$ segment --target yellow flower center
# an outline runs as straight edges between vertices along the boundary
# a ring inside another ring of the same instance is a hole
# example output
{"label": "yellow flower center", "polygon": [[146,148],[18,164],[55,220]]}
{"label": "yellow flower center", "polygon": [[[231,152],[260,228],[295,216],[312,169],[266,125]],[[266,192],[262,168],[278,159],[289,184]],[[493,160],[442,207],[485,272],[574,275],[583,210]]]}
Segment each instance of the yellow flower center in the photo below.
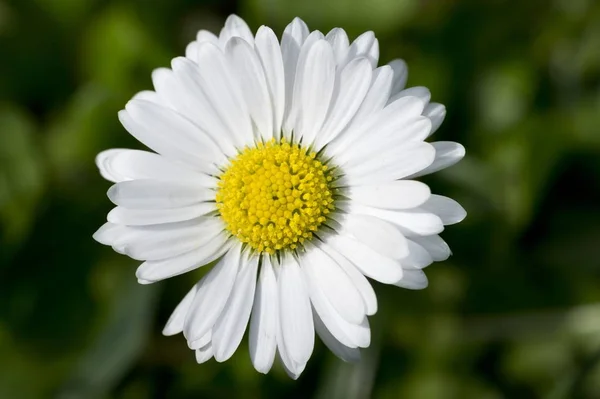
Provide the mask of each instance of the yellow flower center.
{"label": "yellow flower center", "polygon": [[246,148],[235,157],[220,177],[216,198],[217,207],[230,233],[257,251],[273,254],[277,251],[296,248],[306,240],[310,240],[315,232],[335,208],[331,184],[333,177],[326,164],[320,161],[314,152],[310,152],[299,145],[273,140],[264,144],[260,143],[255,148]]}

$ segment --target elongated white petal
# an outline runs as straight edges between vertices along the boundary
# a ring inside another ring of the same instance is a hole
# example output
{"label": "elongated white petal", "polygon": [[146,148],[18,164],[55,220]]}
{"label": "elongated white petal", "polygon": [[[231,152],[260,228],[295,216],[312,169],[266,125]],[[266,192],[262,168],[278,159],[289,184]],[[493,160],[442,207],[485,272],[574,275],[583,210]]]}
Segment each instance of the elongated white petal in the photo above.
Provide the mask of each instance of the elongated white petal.
{"label": "elongated white petal", "polygon": [[406,267],[415,268],[421,269],[426,267],[433,263],[433,259],[429,252],[422,246],[416,242],[408,238],[408,244],[409,252],[408,256],[401,260],[402,267],[406,269]]}
{"label": "elongated white petal", "polygon": [[364,275],[380,282],[388,284],[399,280],[402,276],[402,269],[399,263],[390,258],[383,256],[363,243],[348,237],[340,235],[334,235],[328,238],[327,243],[329,244],[342,254],[358,268]]}
{"label": "elongated white petal", "polygon": [[262,263],[260,275],[255,295],[250,326],[249,343],[249,351],[252,362],[256,370],[265,374],[271,369],[276,353],[278,322],[278,316],[279,302],[277,290],[277,282],[269,256],[265,256]]}
{"label": "elongated white petal", "polygon": [[176,104],[177,109],[213,140],[226,155],[233,156],[237,154],[235,146],[239,141],[238,136],[223,119],[222,114],[216,111],[217,104],[213,104],[206,84],[201,74],[199,74],[199,65],[183,57],[178,57],[172,60],[172,66],[178,84],[182,88],[177,97],[171,100]]}
{"label": "elongated white petal", "polygon": [[316,312],[314,312],[314,322],[316,331],[323,342],[337,357],[347,362],[358,362],[361,358],[359,349],[350,347],[344,345],[332,335]]}
{"label": "elongated white petal", "polygon": [[232,14],[226,20],[225,25],[221,31],[219,38],[219,40],[221,47],[225,48],[230,39],[238,37],[241,38],[251,45],[255,44],[254,43],[254,37],[251,31],[246,23],[243,19],[236,15]]}
{"label": "elongated white petal", "polygon": [[[401,135],[399,139],[404,140],[410,136],[409,132],[402,134],[407,125],[421,119],[428,120],[427,118],[420,116],[424,106],[421,100],[415,97],[405,97],[394,102],[388,105],[380,111],[370,116],[370,118],[360,125],[358,125],[351,130],[346,131],[336,142],[332,143],[331,152],[336,158],[337,162],[344,164],[351,161],[355,163],[360,162],[366,158],[372,158],[374,149],[381,150],[382,146],[385,150],[385,143],[381,143],[383,139],[388,140],[396,136]],[[428,132],[421,135],[424,139]],[[367,155],[365,149],[370,151]],[[418,135],[415,140],[419,139]]]}
{"label": "elongated white petal", "polygon": [[465,155],[465,149],[461,144],[453,142],[440,142],[432,142],[431,144],[435,150],[435,157],[432,163],[426,168],[410,176],[412,178],[427,175],[449,167],[460,161]]}
{"label": "elongated white petal", "polygon": [[199,30],[197,33],[196,37],[196,41],[200,43],[206,42],[210,42],[214,44],[218,44],[218,42],[219,38],[213,33],[209,31],[205,30]]}
{"label": "elongated white petal", "polygon": [[363,324],[366,319],[366,317],[359,323],[355,324],[347,321],[341,316],[328,299],[318,279],[311,270],[319,266],[317,265],[311,265],[311,261],[305,257],[301,257],[302,271],[304,273],[311,302],[316,313],[319,315],[326,327],[337,340],[344,345],[351,348],[362,347],[368,346],[370,342],[370,331],[367,325]]}
{"label": "elongated white petal", "polygon": [[296,363],[306,363],[312,353],[314,345],[314,329],[311,308],[305,282],[297,262],[290,254],[284,258],[278,278],[278,294],[280,298],[280,305],[279,316],[281,325],[283,341],[290,357]]}
{"label": "elongated white petal", "polygon": [[396,286],[409,289],[416,290],[425,289],[428,285],[428,280],[424,272],[420,269],[406,268],[403,275],[402,279],[394,283]]}
{"label": "elongated white petal", "polygon": [[230,358],[238,347],[241,341],[247,326],[249,320],[252,307],[256,284],[256,277],[258,265],[258,258],[254,256],[243,261],[229,299],[218,320],[213,328],[213,347],[215,360],[222,362]]}
{"label": "elongated white petal", "polygon": [[445,118],[446,114],[446,109],[444,105],[437,103],[430,103],[424,108],[423,115],[427,117],[431,120],[432,124],[430,135],[436,132],[442,123]]}
{"label": "elongated white petal", "polygon": [[206,42],[210,42],[218,46],[219,44],[219,39],[216,35],[209,31],[205,30],[198,30],[196,37],[196,41],[191,42],[186,48],[185,54],[187,58],[194,62],[198,62],[198,47],[200,43]]}
{"label": "elongated white petal", "polygon": [[201,202],[214,200],[214,191],[187,183],[149,180],[133,180],[117,183],[110,187],[107,194],[109,198],[114,204],[128,208],[149,209],[168,209],[192,205]]}
{"label": "elongated white petal", "polygon": [[202,281],[192,305],[192,309],[185,321],[184,328],[184,333],[188,341],[193,341],[202,337],[212,328],[219,317],[227,302],[232,291],[240,265],[241,249],[241,245],[237,244],[224,256]]}
{"label": "elongated white petal", "polygon": [[411,240],[416,242],[428,251],[434,261],[443,261],[449,258],[451,254],[450,248],[446,242],[438,235],[432,235],[430,236],[417,236],[411,237]]}
{"label": "elongated white petal", "polygon": [[350,127],[358,128],[369,119],[370,116],[382,110],[388,102],[392,88],[393,71],[389,64],[378,68],[373,71],[371,84],[369,90],[355,116],[349,126]]}
{"label": "elongated white petal", "polygon": [[193,341],[188,342],[188,347],[193,350],[201,349],[202,348],[212,343],[212,331],[208,331],[205,335],[198,339]]}
{"label": "elongated white petal", "polygon": [[394,71],[394,75],[391,94],[394,95],[404,89],[407,81],[408,75],[408,69],[405,61],[401,59],[397,59],[392,61],[388,64]]}
{"label": "elongated white petal", "polygon": [[360,215],[348,214],[342,228],[354,238],[384,256],[394,259],[401,259],[408,255],[408,248],[406,239],[395,226],[386,221],[376,217],[367,215]]}
{"label": "elongated white petal", "polygon": [[195,352],[196,360],[198,364],[201,364],[209,360],[213,357],[213,351],[212,344],[210,343],[205,346],[196,350]]}
{"label": "elongated white petal", "polygon": [[317,152],[319,150],[337,136],[346,126],[351,121],[362,102],[370,86],[370,82],[372,71],[367,59],[363,58],[359,58],[350,62],[342,71],[337,78],[334,93],[333,103],[324,125],[317,137],[314,147]]}
{"label": "elongated white petal", "polygon": [[398,226],[404,234],[409,236],[418,235],[431,235],[440,233],[444,228],[442,220],[436,215],[430,212],[418,209],[414,210],[405,210],[401,211],[381,209],[362,205],[353,205],[352,211],[361,214],[374,216],[394,224]]}
{"label": "elongated white petal", "polygon": [[149,283],[155,282],[178,275],[185,273],[207,264],[217,259],[230,249],[227,243],[227,235],[222,233],[203,246],[173,258],[155,261],[147,261],[138,267],[136,273],[136,277]]}
{"label": "elongated white petal", "polygon": [[241,88],[243,99],[248,105],[250,115],[257,127],[260,136],[268,140],[273,137],[273,109],[270,98],[267,82],[261,62],[255,51],[246,40],[238,37],[234,37],[229,40],[225,49]]}
{"label": "elongated white petal", "polygon": [[428,105],[431,98],[431,94],[429,90],[425,87],[421,86],[417,86],[402,90],[394,95],[391,96],[389,101],[390,103],[400,98],[405,97],[416,97],[420,99],[424,104],[424,105]]}
{"label": "elongated white petal", "polygon": [[345,168],[346,175],[345,178],[349,185],[354,186],[387,182],[405,178],[415,173],[424,169],[432,163],[435,156],[435,150],[429,143],[421,142],[408,143],[400,149],[392,148],[383,152],[376,158]]}
{"label": "elongated white petal", "polygon": [[217,180],[210,176],[196,172],[176,164],[157,154],[145,151],[122,149],[112,149],[100,152],[96,158],[96,163],[103,177],[115,183],[125,181],[140,179],[147,179],[165,181],[179,181],[186,182],[208,188],[214,188],[217,184]]}
{"label": "elongated white petal", "polygon": [[281,49],[275,33],[268,27],[263,26],[257,31],[255,46],[263,67],[267,82],[272,106],[273,124],[273,131],[270,137],[280,138],[283,115],[285,108],[285,75]]}
{"label": "elongated white petal", "polygon": [[319,40],[313,45],[300,55],[294,88],[294,106],[296,110],[296,128],[293,134],[306,143],[312,143],[323,124],[329,108],[333,92],[335,80],[335,61],[332,49],[328,42],[324,40]]}
{"label": "elongated white petal", "polygon": [[376,68],[379,57],[379,46],[378,41],[372,31],[369,31],[362,34],[358,37],[355,40],[350,46],[345,62],[348,63],[356,58],[363,57],[368,59],[373,69]]}
{"label": "elongated white petal", "polygon": [[139,100],[130,100],[126,106],[126,110],[119,113],[120,119],[127,130],[140,141],[155,151],[171,159],[179,161],[185,161],[205,172],[211,173],[216,170],[210,166],[214,163],[222,163],[225,159],[222,152],[211,138],[191,122],[173,110],[147,101]]}
{"label": "elongated white petal", "polygon": [[329,302],[341,316],[350,323],[359,324],[365,316],[366,310],[361,296],[350,278],[334,259],[317,247],[308,243],[306,246],[307,252],[304,254],[302,266],[306,275],[315,282],[323,292]]}
{"label": "elongated white petal", "polygon": [[204,202],[183,207],[166,209],[131,209],[118,206],[109,212],[107,217],[108,221],[113,223],[131,226],[139,226],[177,222],[190,220],[216,211],[215,203],[211,202]]}
{"label": "elongated white petal", "polygon": [[339,266],[345,271],[352,281],[354,285],[361,295],[362,298],[365,305],[366,314],[370,316],[375,314],[378,308],[377,299],[375,292],[373,288],[365,276],[346,258],[337,251],[327,244],[321,243],[320,246],[324,252],[325,252],[336,261]]}
{"label": "elongated white petal", "polygon": [[123,234],[126,228],[125,226],[119,225],[109,222],[107,222],[100,227],[93,235],[93,239],[100,243],[104,245],[110,245],[112,246],[115,241],[115,239]]}
{"label": "elongated white petal", "polygon": [[429,187],[425,184],[417,181],[404,180],[394,181],[383,184],[379,184],[350,187],[348,195],[351,199],[360,203],[378,208],[391,209],[406,209],[413,208],[425,203],[431,194]]}
{"label": "elongated white petal", "polygon": [[[142,238],[130,243],[125,243],[124,252],[133,259],[142,260],[160,260],[174,257],[192,250],[206,245],[212,240],[222,233],[225,227],[222,221],[218,218],[210,218],[205,221],[200,221],[194,225],[189,226],[177,227],[178,223],[174,223],[175,227],[162,230],[147,231]],[[165,224],[161,225],[132,227],[143,230],[156,227],[171,226],[171,224]]]}
{"label": "elongated white petal", "polygon": [[199,283],[196,283],[177,306],[171,315],[166,324],[162,332],[162,335],[169,336],[181,333],[183,330],[185,319],[195,296],[199,287]]}
{"label": "elongated white petal", "polygon": [[325,36],[326,40],[330,43],[334,53],[335,59],[337,64],[340,65],[345,61],[349,48],[349,41],[348,37],[346,33],[343,29],[339,28],[334,28]]}
{"label": "elongated white petal", "polygon": [[426,202],[419,207],[424,210],[435,214],[440,217],[444,225],[452,225],[461,222],[466,216],[466,210],[456,201],[447,197],[433,194]]}
{"label": "elongated white petal", "polygon": [[284,119],[282,127],[284,131],[289,133],[293,128],[292,101],[293,103],[294,89],[297,65],[301,49],[305,41],[309,34],[308,28],[304,22],[299,18],[295,18],[285,29],[281,41],[281,51],[284,68],[285,82],[285,102]]}
{"label": "elongated white petal", "polygon": [[228,129],[235,141],[236,146],[241,147],[250,143],[254,140],[250,116],[247,105],[243,98],[241,89],[237,83],[229,63],[222,51],[211,43],[206,42],[199,45],[198,54],[199,63],[203,66],[197,69],[197,82],[221,121]]}

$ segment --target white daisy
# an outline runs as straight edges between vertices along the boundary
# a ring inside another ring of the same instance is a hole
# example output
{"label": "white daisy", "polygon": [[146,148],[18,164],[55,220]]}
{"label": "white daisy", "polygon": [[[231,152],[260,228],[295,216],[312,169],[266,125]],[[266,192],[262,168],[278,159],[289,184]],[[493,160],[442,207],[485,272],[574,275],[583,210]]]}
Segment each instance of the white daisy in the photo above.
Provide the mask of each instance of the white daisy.
{"label": "white daisy", "polygon": [[229,359],[240,344],[249,321],[250,356],[256,371],[268,373],[277,352],[289,374],[295,378],[304,370],[313,350],[315,331],[335,354],[346,361],[359,360],[359,348],[370,346],[369,316],[377,311],[377,298],[367,278],[409,289],[422,289],[428,285],[422,268],[449,257],[450,247],[437,235],[447,226],[465,218],[465,210],[454,200],[430,193],[429,187],[414,178],[451,166],[464,156],[464,148],[455,142],[424,142],[439,127],[445,115],[445,106],[430,102],[430,92],[424,87],[405,88],[407,67],[401,59],[378,68],[379,44],[373,33],[367,31],[350,44],[345,31],[337,27],[326,35],[309,29],[298,17],[286,28],[280,43],[272,30],[263,25],[254,36],[242,18],[230,16],[219,36],[201,30],[182,56],[172,60],[172,69],[160,68],[151,74],[155,90],[138,93],[118,115],[126,130],[154,152],[113,148],[98,155],[97,164],[103,177],[115,183],[107,194],[116,207],[108,215],[108,222],[97,231],[94,239],[142,262],[136,273],[141,284],[153,283],[216,262],[215,266],[196,284],[177,307],[163,331],[166,336],[182,332],[200,364],[213,357],[220,362]]}

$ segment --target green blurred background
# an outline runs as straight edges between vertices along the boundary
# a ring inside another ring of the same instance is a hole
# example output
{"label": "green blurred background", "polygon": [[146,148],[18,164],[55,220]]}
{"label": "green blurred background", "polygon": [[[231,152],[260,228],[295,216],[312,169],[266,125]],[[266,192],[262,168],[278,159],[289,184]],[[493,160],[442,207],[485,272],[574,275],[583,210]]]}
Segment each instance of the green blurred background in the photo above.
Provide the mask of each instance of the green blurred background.
{"label": "green blurred background", "polygon": [[[0,0],[0,398],[192,398],[209,397],[424,398],[600,398],[600,2],[592,0],[467,1],[445,0]],[[296,14],[314,29],[346,28],[352,38],[365,30],[374,30],[380,40],[382,63],[401,56],[410,67],[409,85],[428,85],[436,101],[447,105],[448,117],[434,139],[460,141],[467,149],[467,158],[457,166],[427,179],[435,191],[458,199],[470,213],[465,221],[443,233],[455,256],[428,269],[431,287],[418,293],[376,284],[381,309],[372,320],[374,341],[358,365],[348,365],[336,359],[319,343],[305,373],[294,383],[278,366],[266,377],[253,371],[245,342],[229,362],[197,365],[182,336],[165,338],[159,334],[171,311],[198,277],[190,274],[149,286],[138,286],[134,274],[136,263],[94,242],[90,236],[103,222],[111,206],[105,194],[109,184],[101,179],[93,163],[95,153],[110,147],[140,147],[119,124],[116,113],[135,92],[151,88],[150,70],[168,64],[202,28],[218,31],[227,15],[233,11],[246,19],[253,30],[266,23],[279,34]]]}

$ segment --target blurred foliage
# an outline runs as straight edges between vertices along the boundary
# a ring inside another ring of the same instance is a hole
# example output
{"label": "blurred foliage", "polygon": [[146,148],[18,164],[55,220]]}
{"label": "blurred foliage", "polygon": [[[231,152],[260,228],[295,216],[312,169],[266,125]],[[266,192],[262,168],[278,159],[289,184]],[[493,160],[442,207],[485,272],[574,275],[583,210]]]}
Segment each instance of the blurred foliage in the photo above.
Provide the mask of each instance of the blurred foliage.
{"label": "blurred foliage", "polygon": [[[236,0],[0,0],[0,394],[0,398],[189,398],[195,397],[440,398],[600,398],[600,2],[589,0],[453,0]],[[252,370],[245,342],[230,362],[197,365],[181,337],[161,337],[162,324],[197,276],[187,274],[153,286],[138,286],[134,277],[135,263],[93,242],[91,235],[103,221],[110,205],[104,194],[109,185],[100,178],[92,162],[96,153],[108,147],[140,147],[117,122],[116,113],[136,91],[151,88],[150,72],[181,53],[199,28],[217,30],[231,11],[247,18],[253,30],[266,23],[280,33],[293,16],[302,16],[313,30],[343,26],[353,37],[371,28],[379,37],[383,63],[400,56],[410,64],[409,84],[429,86],[435,100],[447,105],[448,117],[435,139],[461,141],[467,148],[468,157],[454,168],[427,179],[433,190],[458,199],[470,213],[465,222],[443,233],[455,254],[450,260],[429,268],[430,288],[417,293],[379,285],[380,312],[372,319],[374,342],[358,365],[344,364],[319,345],[303,376],[295,383],[278,368],[265,377]]]}

